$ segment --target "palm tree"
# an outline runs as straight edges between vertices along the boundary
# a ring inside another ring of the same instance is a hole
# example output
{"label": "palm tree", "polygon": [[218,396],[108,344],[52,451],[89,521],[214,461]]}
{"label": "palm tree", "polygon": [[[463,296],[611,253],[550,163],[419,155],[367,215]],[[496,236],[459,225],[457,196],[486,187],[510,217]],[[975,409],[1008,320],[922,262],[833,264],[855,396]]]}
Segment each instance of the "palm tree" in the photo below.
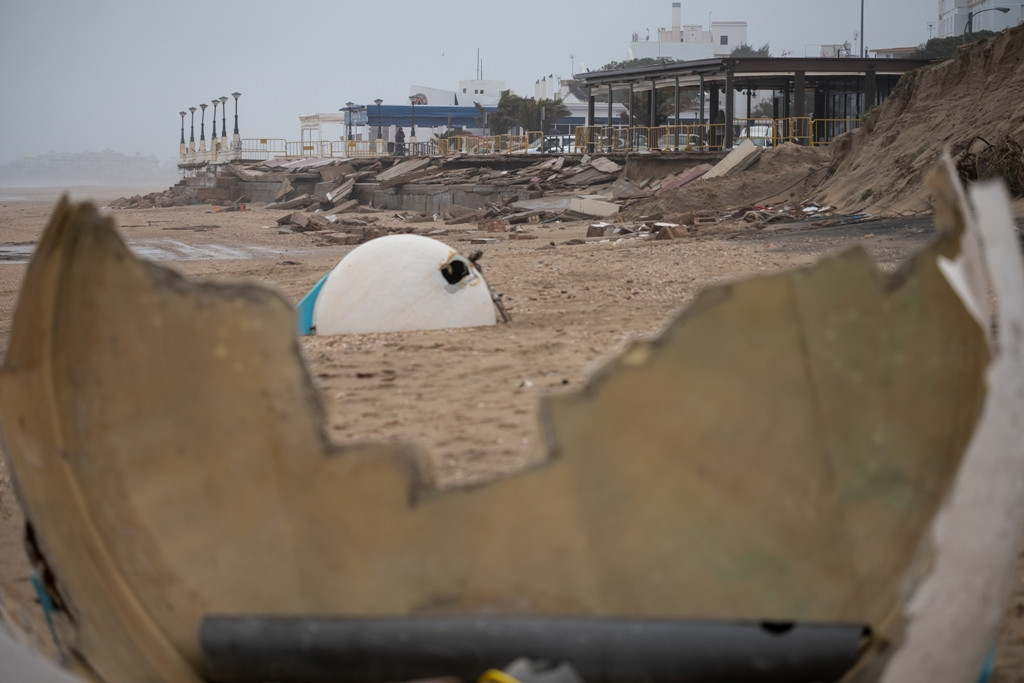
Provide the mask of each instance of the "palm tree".
{"label": "palm tree", "polygon": [[509,91],[503,91],[494,113],[489,115],[489,119],[492,132],[496,134],[507,133],[513,126],[519,126],[526,131],[537,131],[542,130],[542,111],[543,113],[543,132],[549,130],[557,119],[569,116],[572,112],[559,100],[524,98],[513,94]]}

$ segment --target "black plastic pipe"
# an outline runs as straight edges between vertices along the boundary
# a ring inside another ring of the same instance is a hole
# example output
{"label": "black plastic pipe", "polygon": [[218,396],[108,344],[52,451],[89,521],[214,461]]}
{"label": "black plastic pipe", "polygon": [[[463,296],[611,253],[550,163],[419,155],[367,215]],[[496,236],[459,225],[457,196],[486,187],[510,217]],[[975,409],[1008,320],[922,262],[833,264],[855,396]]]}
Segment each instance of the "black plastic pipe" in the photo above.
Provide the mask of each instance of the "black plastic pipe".
{"label": "black plastic pipe", "polygon": [[207,680],[227,683],[274,681],[285,683],[332,681],[343,683],[369,683],[451,676],[474,682],[486,669],[501,669],[519,657],[572,665],[587,683],[732,682],[804,682],[837,680],[855,663],[869,631],[861,625],[780,624],[604,618],[507,617],[375,618],[210,616],[202,621],[200,636]]}

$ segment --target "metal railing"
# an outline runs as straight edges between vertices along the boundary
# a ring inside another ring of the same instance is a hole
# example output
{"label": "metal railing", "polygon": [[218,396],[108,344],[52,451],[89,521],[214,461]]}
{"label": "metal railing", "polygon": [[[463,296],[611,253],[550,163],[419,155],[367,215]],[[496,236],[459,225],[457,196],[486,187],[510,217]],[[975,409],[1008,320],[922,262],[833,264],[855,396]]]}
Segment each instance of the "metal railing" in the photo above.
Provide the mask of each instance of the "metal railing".
{"label": "metal railing", "polygon": [[287,156],[287,149],[288,145],[287,141],[283,139],[263,138],[242,138],[241,142],[240,159],[248,161],[264,161],[276,157]]}
{"label": "metal railing", "polygon": [[[530,131],[523,135],[502,135],[490,136],[456,135],[405,144],[403,156],[530,154],[615,153],[643,152],[654,150],[677,152],[725,150],[725,124],[704,124],[657,126],[577,126],[572,136],[546,134],[539,131]],[[185,151],[180,163],[194,164],[204,162],[221,163],[227,161],[263,161],[274,159],[387,157],[396,155],[395,143],[379,139],[367,140],[325,140],[294,142],[273,138],[243,138],[228,149],[212,152]],[[791,117],[782,119],[761,118],[735,119],[733,141],[734,147],[748,137],[758,146],[775,146],[787,141],[810,146],[826,145],[837,136],[856,129],[862,124],[860,118],[814,119],[810,117]]]}

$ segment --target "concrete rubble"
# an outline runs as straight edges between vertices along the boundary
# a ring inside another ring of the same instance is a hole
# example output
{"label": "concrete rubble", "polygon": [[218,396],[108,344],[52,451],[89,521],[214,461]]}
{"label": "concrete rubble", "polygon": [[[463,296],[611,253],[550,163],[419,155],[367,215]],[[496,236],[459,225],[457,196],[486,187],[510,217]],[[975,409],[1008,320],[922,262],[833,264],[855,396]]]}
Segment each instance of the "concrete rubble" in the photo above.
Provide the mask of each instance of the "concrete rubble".
{"label": "concrete rubble", "polygon": [[[529,239],[524,231],[511,226],[566,220],[604,219],[616,215],[620,210],[661,190],[664,182],[632,181],[623,177],[624,165],[604,156],[509,157],[489,158],[455,156],[403,159],[316,159],[285,162],[277,159],[259,163],[227,165],[218,171],[187,178],[165,192],[119,199],[109,205],[110,209],[151,208],[200,204],[235,206],[242,202],[266,202],[263,209],[289,211],[275,220],[281,231],[315,233],[327,243],[356,243],[380,234],[366,233],[336,218],[371,208],[398,208],[404,221],[415,222],[417,215],[426,219],[443,219],[447,225],[474,224],[483,232],[508,232],[513,239]],[[709,163],[666,177],[676,188],[708,170]]]}
{"label": "concrete rubble", "polygon": [[[317,244],[358,244],[386,234],[420,232],[413,224],[423,221],[443,221],[446,226],[474,226],[484,241],[503,233],[507,239],[533,239],[528,226],[561,221],[608,221],[611,228],[587,230],[586,239],[676,239],[728,220],[742,221],[759,230],[774,224],[813,221],[816,226],[863,219],[867,215],[835,216],[833,207],[807,202],[774,206],[762,204],[715,210],[701,209],[678,214],[645,216],[616,221],[617,215],[642,202],[674,192],[699,179],[733,176],[755,165],[765,150],[746,140],[731,152],[672,159],[643,156],[634,165],[632,157],[511,155],[483,157],[458,155],[412,158],[278,160],[225,166],[219,172],[188,178],[163,193],[119,199],[110,208],[144,208],[199,203],[236,208],[243,202],[266,202],[262,209],[286,212],[275,219],[280,232],[306,232]],[[370,225],[379,209],[394,209],[401,226]],[[444,236],[448,231],[432,228],[432,236]]]}

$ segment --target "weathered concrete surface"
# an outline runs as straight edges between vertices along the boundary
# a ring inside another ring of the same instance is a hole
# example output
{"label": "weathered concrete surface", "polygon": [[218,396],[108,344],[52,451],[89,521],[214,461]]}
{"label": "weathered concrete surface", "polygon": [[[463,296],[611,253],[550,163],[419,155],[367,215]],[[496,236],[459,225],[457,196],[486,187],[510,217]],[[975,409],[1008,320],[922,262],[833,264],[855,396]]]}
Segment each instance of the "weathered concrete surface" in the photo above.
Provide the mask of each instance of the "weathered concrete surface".
{"label": "weathered concrete surface", "polygon": [[361,204],[391,210],[410,211],[426,214],[444,211],[454,205],[464,206],[470,208],[484,208],[491,203],[503,203],[510,198],[521,199],[531,199],[537,197],[539,193],[521,186],[469,185],[409,184],[383,189],[379,183],[356,183],[352,194]]}

